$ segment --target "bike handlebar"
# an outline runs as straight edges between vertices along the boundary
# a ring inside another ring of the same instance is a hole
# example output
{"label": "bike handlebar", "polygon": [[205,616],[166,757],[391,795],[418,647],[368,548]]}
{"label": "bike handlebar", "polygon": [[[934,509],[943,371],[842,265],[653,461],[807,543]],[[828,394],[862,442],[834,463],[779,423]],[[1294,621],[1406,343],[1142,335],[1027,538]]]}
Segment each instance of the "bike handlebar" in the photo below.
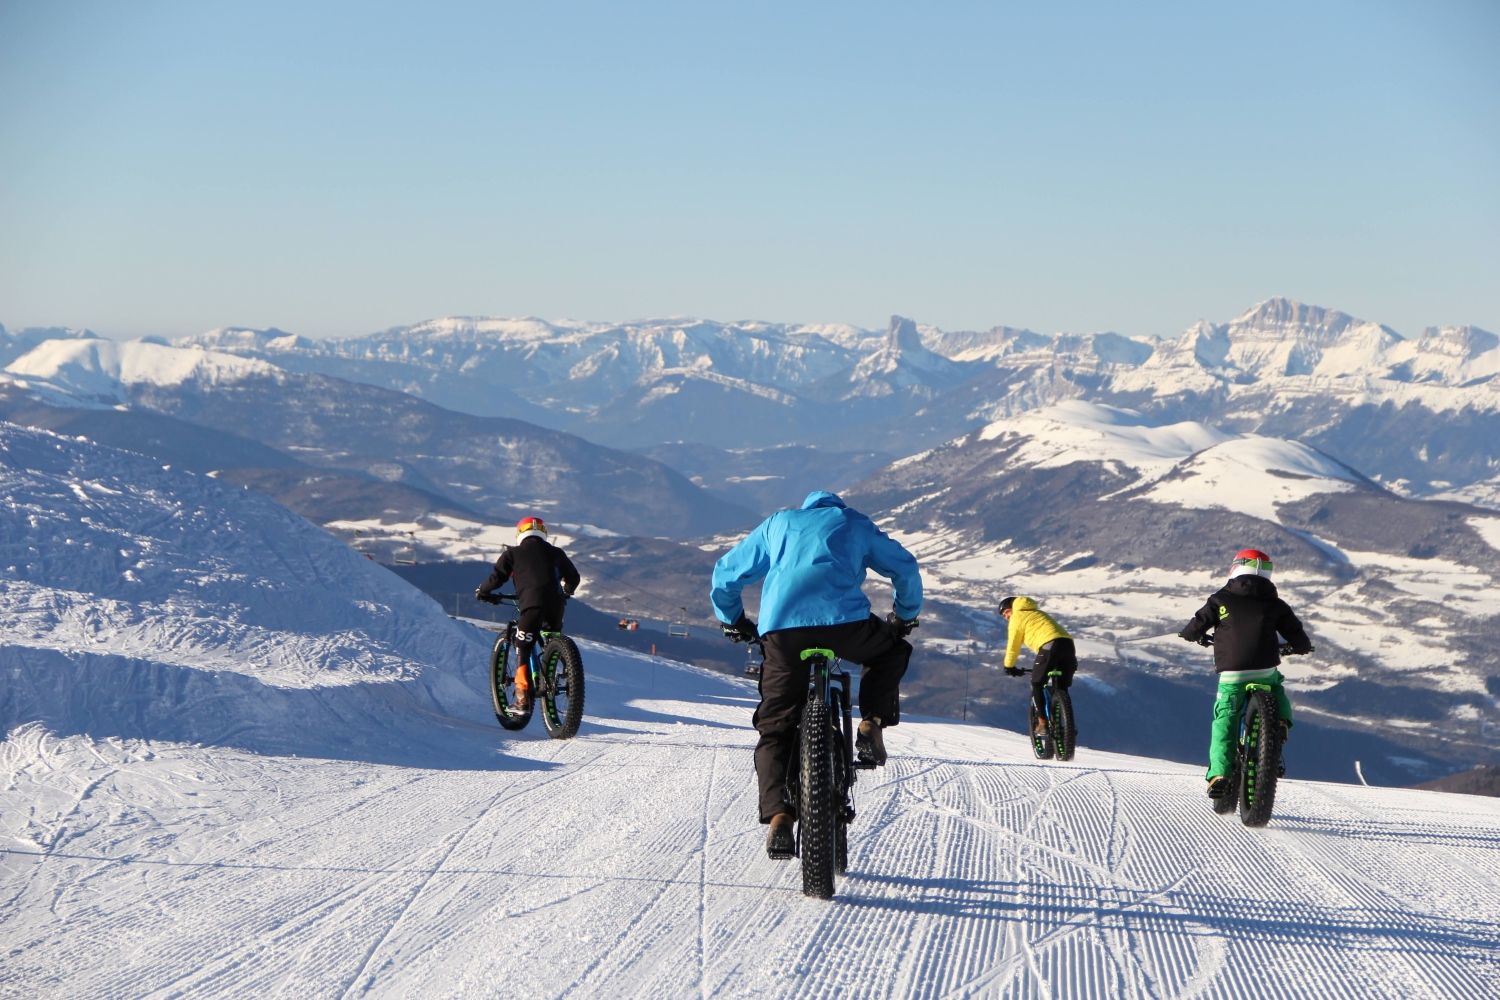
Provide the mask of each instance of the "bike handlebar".
{"label": "bike handlebar", "polygon": [[[1306,655],[1315,651],[1311,646],[1306,650],[1298,650],[1290,643],[1283,642],[1278,645],[1278,653],[1283,656],[1290,655]],[[1193,641],[1202,646],[1211,648],[1214,644],[1214,636],[1206,634]]]}

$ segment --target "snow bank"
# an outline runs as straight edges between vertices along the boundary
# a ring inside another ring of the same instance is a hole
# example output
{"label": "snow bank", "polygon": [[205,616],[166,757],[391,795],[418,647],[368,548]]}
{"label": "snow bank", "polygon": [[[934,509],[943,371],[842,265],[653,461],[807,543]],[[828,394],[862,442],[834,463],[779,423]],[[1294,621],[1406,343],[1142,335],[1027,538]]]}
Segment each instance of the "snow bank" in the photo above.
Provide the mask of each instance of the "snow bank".
{"label": "snow bank", "polygon": [[0,728],[36,719],[61,732],[227,742],[234,745],[336,754],[347,744],[421,728],[418,719],[436,714],[481,720],[485,715],[483,641],[450,622],[435,603],[318,528],[258,494],[159,466],[143,457],[44,432],[0,424],[0,619],[7,625],[0,655]]}

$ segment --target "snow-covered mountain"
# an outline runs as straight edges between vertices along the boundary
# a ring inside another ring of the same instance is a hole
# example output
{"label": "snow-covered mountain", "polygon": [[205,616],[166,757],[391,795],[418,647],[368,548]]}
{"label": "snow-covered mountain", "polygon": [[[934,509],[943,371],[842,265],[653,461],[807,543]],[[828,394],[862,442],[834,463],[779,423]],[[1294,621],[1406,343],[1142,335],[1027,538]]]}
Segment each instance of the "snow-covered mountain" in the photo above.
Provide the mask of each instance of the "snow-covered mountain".
{"label": "snow-covered mountain", "polygon": [[[1106,681],[1094,710],[1113,713],[1113,695],[1149,679],[1180,685],[1177,695],[1155,694],[1167,733],[1181,725],[1179,712],[1208,697],[1213,685],[1208,656],[1174,635],[1223,579],[1234,552],[1252,546],[1273,554],[1278,585],[1308,625],[1319,652],[1283,665],[1304,718],[1344,731],[1372,734],[1444,761],[1500,759],[1500,515],[1461,503],[1406,500],[1304,442],[1229,432],[1193,421],[1161,424],[1138,412],[1075,400],[997,421],[955,441],[895,463],[845,494],[852,503],[872,512],[920,557],[934,597],[971,608],[970,625],[989,644],[1003,636],[992,608],[1000,597],[1021,592],[1038,598],[1078,635],[1086,670]],[[1008,692],[1003,678],[985,673],[980,698]],[[1417,767],[1417,753],[1396,765]]]}
{"label": "snow-covered mountain", "polygon": [[1189,420],[1304,441],[1404,492],[1427,496],[1495,478],[1500,468],[1500,338],[1474,327],[1435,327],[1411,338],[1337,311],[1273,298],[1224,323],[1197,322],[1176,338],[1127,338],[1114,333],[1045,335],[1003,326],[986,331],[945,331],[895,316],[885,333],[854,328],[669,320],[624,324],[545,323],[539,320],[447,319],[355,338],[314,342],[277,331],[217,330],[184,342],[410,392],[460,411],[522,417],[616,446],[647,448],[678,441],[741,449],[797,444],[909,454],[1005,417],[1074,397],[1134,408],[1168,421]]}
{"label": "snow-covered mountain", "polygon": [[[151,433],[170,440],[152,453],[203,452],[205,447],[184,449],[180,442],[203,429],[221,435],[226,455],[213,469],[250,469],[233,478],[292,501],[305,481],[285,471],[295,464],[335,470],[363,485],[346,482],[317,499],[366,494],[355,506],[367,507],[382,483],[401,485],[382,500],[397,520],[438,509],[477,521],[514,522],[521,512],[537,512],[614,531],[685,538],[741,527],[754,519],[753,513],[707,492],[656,460],[595,445],[576,436],[512,419],[478,417],[446,410],[404,393],[320,375],[289,372],[266,361],[194,347],[175,347],[143,341],[67,340],[47,340],[0,371],[0,415],[58,429],[88,422],[85,434],[104,427],[108,441],[146,448],[106,433],[113,424],[139,431],[144,413],[156,416]],[[366,516],[350,509],[342,519]]]}
{"label": "snow-covered mountain", "polygon": [[0,654],[0,984],[13,996],[600,997],[1330,996],[1490,997],[1498,988],[1500,799],[1286,780],[1271,827],[1251,830],[1208,809],[1198,768],[1081,748],[1072,765],[1039,764],[1018,733],[909,717],[887,735],[891,764],[859,776],[848,873],[831,904],[803,898],[795,865],[766,860],[754,811],[752,684],[586,642],[587,713],[574,741],[500,730],[489,715],[482,676],[489,634],[452,620],[397,579],[262,497],[136,457],[44,432],[0,427],[0,611],[7,628]]}

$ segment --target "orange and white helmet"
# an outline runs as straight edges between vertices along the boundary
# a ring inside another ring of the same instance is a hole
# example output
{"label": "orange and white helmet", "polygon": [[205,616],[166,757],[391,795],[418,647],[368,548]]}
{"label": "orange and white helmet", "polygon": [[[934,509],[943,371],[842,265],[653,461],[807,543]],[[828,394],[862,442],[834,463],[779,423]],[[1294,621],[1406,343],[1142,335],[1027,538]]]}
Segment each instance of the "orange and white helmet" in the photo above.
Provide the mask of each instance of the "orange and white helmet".
{"label": "orange and white helmet", "polygon": [[516,539],[517,545],[529,537],[539,537],[546,540],[548,536],[546,527],[542,519],[534,516],[527,516],[518,522],[516,530]]}

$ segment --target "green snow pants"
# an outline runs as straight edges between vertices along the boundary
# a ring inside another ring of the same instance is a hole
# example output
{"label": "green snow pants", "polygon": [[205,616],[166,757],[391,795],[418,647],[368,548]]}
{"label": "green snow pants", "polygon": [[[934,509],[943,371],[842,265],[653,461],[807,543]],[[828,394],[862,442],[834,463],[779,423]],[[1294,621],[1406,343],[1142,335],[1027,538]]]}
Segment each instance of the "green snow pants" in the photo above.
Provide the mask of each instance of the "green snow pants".
{"label": "green snow pants", "polygon": [[1276,698],[1280,717],[1291,726],[1292,710],[1283,686],[1283,676],[1273,668],[1267,675],[1253,677],[1262,671],[1240,672],[1228,679],[1228,675],[1221,675],[1214,707],[1207,777],[1228,776],[1231,770],[1238,736],[1238,724],[1246,699],[1246,685],[1251,683],[1270,684]]}

